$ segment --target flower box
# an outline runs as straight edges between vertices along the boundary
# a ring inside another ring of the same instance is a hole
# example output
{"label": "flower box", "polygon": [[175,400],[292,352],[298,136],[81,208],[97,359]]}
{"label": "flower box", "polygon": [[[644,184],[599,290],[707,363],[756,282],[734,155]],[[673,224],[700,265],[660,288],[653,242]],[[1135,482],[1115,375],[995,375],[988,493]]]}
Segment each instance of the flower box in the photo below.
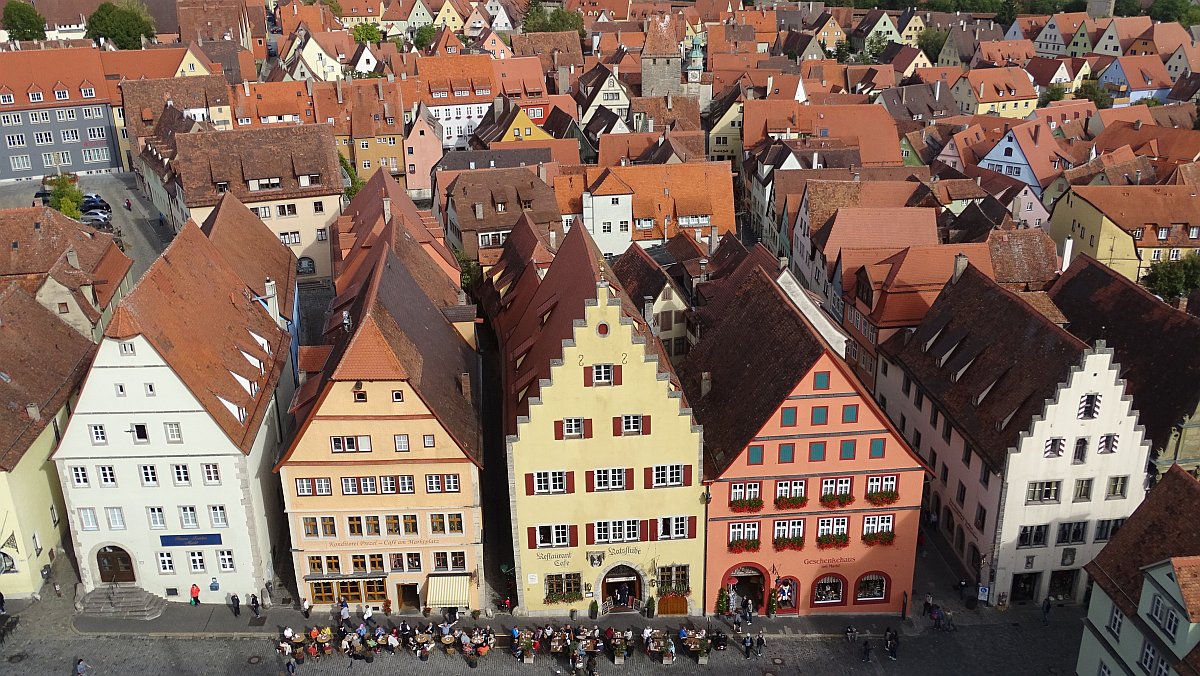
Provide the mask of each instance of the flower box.
{"label": "flower box", "polygon": [[835,494],[828,494],[820,496],[820,502],[823,507],[830,509],[844,507],[854,503],[855,499],[851,493],[839,493]]}
{"label": "flower box", "polygon": [[581,592],[570,592],[568,593],[552,593],[547,595],[544,599],[544,604],[549,605],[557,604],[578,602],[583,600],[583,596]]}
{"label": "flower box", "polygon": [[663,587],[659,587],[657,590],[657,596],[661,598],[687,598],[691,593],[691,588]]}
{"label": "flower box", "polygon": [[773,540],[773,546],[776,551],[795,550],[802,550],[804,545],[804,537],[778,537]]}
{"label": "flower box", "polygon": [[817,537],[817,546],[821,549],[827,549],[844,548],[849,546],[849,534],[828,534]]}
{"label": "flower box", "polygon": [[760,540],[756,539],[742,539],[729,541],[728,551],[732,553],[757,552],[760,548]]}
{"label": "flower box", "polygon": [[888,546],[894,544],[895,534],[893,531],[882,531],[874,533],[863,534],[862,541],[869,546],[877,546],[875,545]]}
{"label": "flower box", "polygon": [[755,512],[761,511],[764,506],[762,498],[750,498],[748,499],[739,499],[731,500],[729,504],[731,511],[740,513]]}
{"label": "flower box", "polygon": [[774,503],[776,509],[784,510],[801,509],[807,506],[808,500],[807,496],[793,496],[791,497],[776,497]]}
{"label": "flower box", "polygon": [[897,491],[891,490],[886,491],[866,492],[865,499],[872,504],[877,506],[893,504],[898,501],[899,495]]}

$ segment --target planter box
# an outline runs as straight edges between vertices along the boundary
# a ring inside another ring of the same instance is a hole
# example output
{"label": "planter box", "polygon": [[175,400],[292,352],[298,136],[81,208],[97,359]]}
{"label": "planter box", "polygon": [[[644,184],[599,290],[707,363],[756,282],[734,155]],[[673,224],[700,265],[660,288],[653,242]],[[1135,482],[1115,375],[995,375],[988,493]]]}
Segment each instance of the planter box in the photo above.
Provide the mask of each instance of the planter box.
{"label": "planter box", "polygon": [[709,656],[703,654],[698,656],[697,661],[698,665],[707,665],[709,662]]}
{"label": "planter box", "polygon": [[524,654],[522,657],[522,663],[527,664],[534,664],[534,656],[531,654]]}
{"label": "planter box", "polygon": [[668,652],[663,652],[662,663],[665,665],[670,665],[674,663],[675,658],[672,654]]}
{"label": "planter box", "polygon": [[624,649],[621,649],[614,654],[614,665],[623,665],[625,662],[625,656]]}

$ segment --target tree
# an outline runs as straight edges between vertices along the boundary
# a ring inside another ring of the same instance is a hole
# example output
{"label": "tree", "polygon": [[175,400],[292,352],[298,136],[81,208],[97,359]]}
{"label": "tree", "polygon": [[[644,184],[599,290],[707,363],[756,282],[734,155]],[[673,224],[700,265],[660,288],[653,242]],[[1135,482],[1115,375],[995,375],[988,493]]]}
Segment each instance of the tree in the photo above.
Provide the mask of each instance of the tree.
{"label": "tree", "polygon": [[69,218],[78,219],[82,216],[81,207],[83,200],[83,194],[66,176],[60,174],[51,181],[50,207],[59,211]]}
{"label": "tree", "polygon": [[1112,97],[1102,88],[1096,82],[1086,82],[1075,91],[1076,98],[1085,98],[1092,101],[1098,109],[1111,108],[1112,104]]}
{"label": "tree", "polygon": [[1152,293],[1170,302],[1189,295],[1200,286],[1200,257],[1194,253],[1190,253],[1179,260],[1173,261],[1162,261],[1152,264],[1143,280],[1145,287]]}
{"label": "tree", "polygon": [[933,28],[928,28],[921,31],[918,35],[917,39],[918,47],[922,50],[932,63],[936,64],[941,51],[948,36],[948,32],[944,30]]}
{"label": "tree", "polygon": [[845,63],[849,58],[851,54],[848,44],[844,41],[838,41],[835,46],[834,53],[834,57],[838,63]]}
{"label": "tree", "polygon": [[373,23],[362,23],[355,26],[352,33],[355,42],[361,44],[365,43],[372,44],[376,44],[382,41],[383,36],[379,26]]}
{"label": "tree", "polygon": [[141,37],[151,38],[155,35],[153,26],[132,10],[120,7],[110,2],[106,2],[101,4],[88,19],[86,37],[92,39],[107,38],[120,49],[132,50],[141,48]]}
{"label": "tree", "polygon": [[1139,0],[1116,0],[1114,7],[1114,15],[1120,17],[1137,16],[1142,13],[1142,8]]}
{"label": "tree", "polygon": [[1059,101],[1065,99],[1065,88],[1060,84],[1053,84],[1044,89],[1039,97],[1038,107],[1044,107],[1055,101]]}
{"label": "tree", "polygon": [[155,22],[153,18],[150,14],[146,5],[142,0],[115,0],[115,3],[118,8],[125,10],[137,16],[153,29],[155,26]]}
{"label": "tree", "polygon": [[426,50],[436,37],[436,30],[433,25],[427,25],[418,28],[413,37],[413,44],[419,50]]}
{"label": "tree", "polygon": [[11,0],[4,6],[2,20],[3,26],[8,33],[10,40],[42,40],[46,38],[44,17],[29,3],[19,0]]}
{"label": "tree", "polygon": [[1153,20],[1163,22],[1178,22],[1186,26],[1200,22],[1200,9],[1195,6],[1188,0],[1155,0],[1149,8],[1148,13]]}
{"label": "tree", "polygon": [[365,183],[359,176],[353,163],[339,153],[339,162],[343,171],[345,172],[349,179],[350,183],[345,189],[345,193],[348,199],[353,199],[365,184]]}
{"label": "tree", "polygon": [[1193,124],[1193,130],[1200,131],[1200,100],[1197,100],[1196,105],[1196,117]]}
{"label": "tree", "polygon": [[563,9],[555,9],[548,12],[539,0],[531,0],[527,8],[522,27],[524,33],[576,31],[583,35],[583,19],[581,14]]}
{"label": "tree", "polygon": [[862,54],[862,63],[877,63],[884,50],[887,48],[889,41],[884,35],[880,33],[873,34],[866,40]]}
{"label": "tree", "polygon": [[996,23],[1006,28],[1015,22],[1016,18],[1020,11],[1019,7],[1016,0],[1006,0],[995,18]]}

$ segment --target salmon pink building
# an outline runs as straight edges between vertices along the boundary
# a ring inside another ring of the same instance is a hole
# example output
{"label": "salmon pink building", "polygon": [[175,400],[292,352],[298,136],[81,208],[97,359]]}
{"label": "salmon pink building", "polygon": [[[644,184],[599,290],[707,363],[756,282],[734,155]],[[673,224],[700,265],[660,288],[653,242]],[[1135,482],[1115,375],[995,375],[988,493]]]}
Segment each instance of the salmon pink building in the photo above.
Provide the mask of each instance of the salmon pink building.
{"label": "salmon pink building", "polygon": [[685,394],[704,430],[708,518],[705,599],[707,611],[716,610],[727,594],[735,605],[750,597],[761,614],[773,603],[778,614],[897,613],[911,596],[924,467],[841,358],[789,300],[768,271],[748,256],[737,269],[703,294],[712,299],[693,316],[698,340],[682,369]]}

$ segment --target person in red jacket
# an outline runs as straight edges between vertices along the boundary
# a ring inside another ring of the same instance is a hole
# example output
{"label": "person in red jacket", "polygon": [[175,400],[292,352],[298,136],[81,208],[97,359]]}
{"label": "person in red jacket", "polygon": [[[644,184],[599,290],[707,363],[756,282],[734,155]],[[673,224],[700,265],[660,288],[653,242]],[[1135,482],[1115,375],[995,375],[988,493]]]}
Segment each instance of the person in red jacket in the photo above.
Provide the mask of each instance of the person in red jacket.
{"label": "person in red jacket", "polygon": [[197,584],[193,584],[190,591],[191,595],[191,605],[196,606],[200,605],[199,597],[200,593],[200,589]]}

